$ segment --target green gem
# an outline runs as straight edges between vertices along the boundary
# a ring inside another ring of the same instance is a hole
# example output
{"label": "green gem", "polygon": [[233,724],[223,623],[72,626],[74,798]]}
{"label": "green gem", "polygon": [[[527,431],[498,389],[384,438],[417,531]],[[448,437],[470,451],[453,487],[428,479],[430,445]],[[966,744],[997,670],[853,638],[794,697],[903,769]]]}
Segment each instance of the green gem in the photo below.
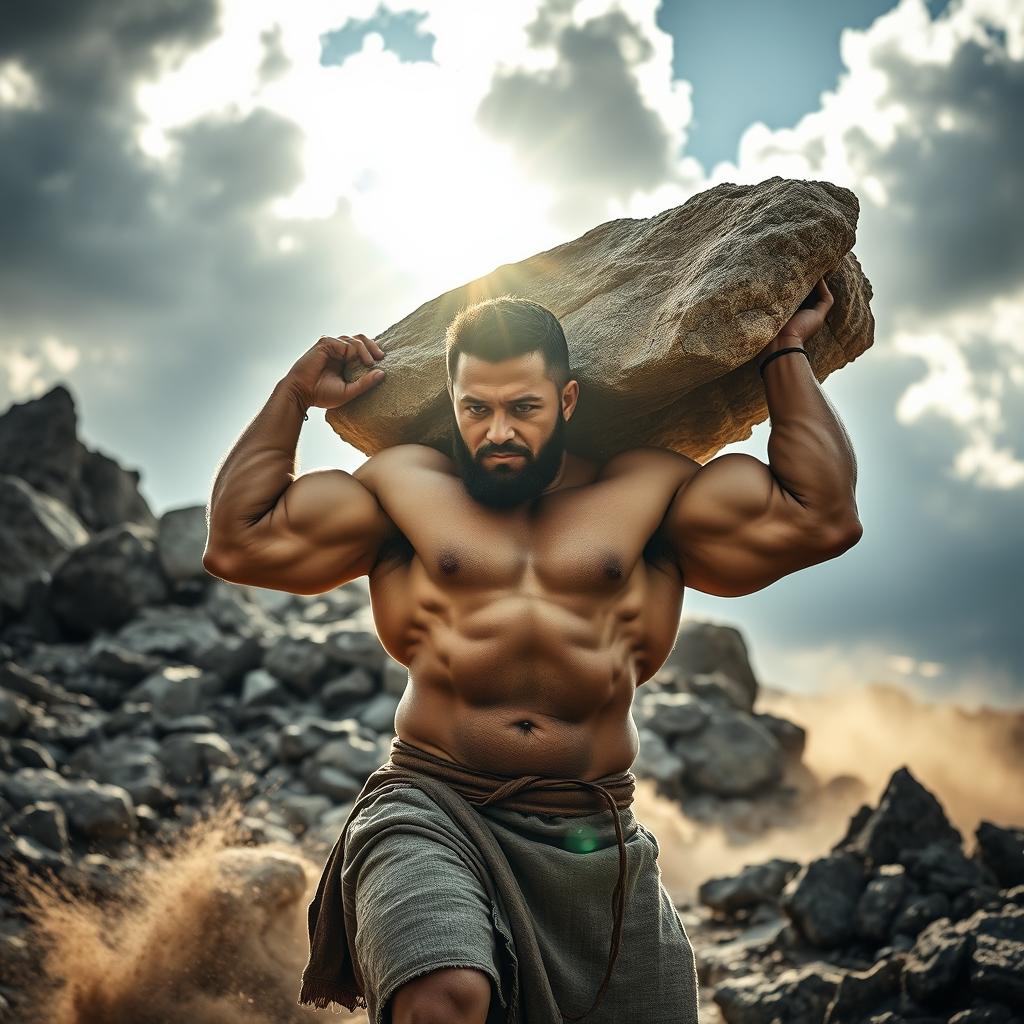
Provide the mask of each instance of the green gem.
{"label": "green gem", "polygon": [[591,852],[598,848],[598,832],[591,826],[582,824],[572,829],[566,838],[565,843],[566,848],[575,853],[584,853]]}

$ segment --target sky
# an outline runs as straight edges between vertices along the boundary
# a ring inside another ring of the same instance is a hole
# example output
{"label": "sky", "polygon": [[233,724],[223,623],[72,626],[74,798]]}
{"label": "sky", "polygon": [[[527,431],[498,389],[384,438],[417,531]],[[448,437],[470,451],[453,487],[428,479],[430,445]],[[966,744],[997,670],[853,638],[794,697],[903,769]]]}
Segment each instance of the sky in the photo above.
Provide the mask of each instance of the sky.
{"label": "sky", "polygon": [[[865,536],[847,553],[736,600],[687,591],[683,614],[739,627],[764,684],[806,693],[878,681],[899,682],[927,699],[1024,707],[1024,586],[1024,158],[1024,0],[824,4],[647,0],[274,4],[249,0],[82,1],[10,5],[0,39],[0,198],[5,244],[0,255],[0,411],[64,383],[75,398],[82,441],[142,473],[141,489],[155,512],[206,503],[216,466],[295,360],[322,334],[377,334],[440,292],[570,239],[611,218],[652,216],[724,181],[752,184],[771,176],[829,180],[856,192],[862,208],[854,251],[874,289],[875,345],[822,385],[853,440],[858,466],[857,502]],[[312,415],[300,438],[299,469],[357,467],[365,458]],[[767,459],[767,421],[747,440],[722,448]]]}

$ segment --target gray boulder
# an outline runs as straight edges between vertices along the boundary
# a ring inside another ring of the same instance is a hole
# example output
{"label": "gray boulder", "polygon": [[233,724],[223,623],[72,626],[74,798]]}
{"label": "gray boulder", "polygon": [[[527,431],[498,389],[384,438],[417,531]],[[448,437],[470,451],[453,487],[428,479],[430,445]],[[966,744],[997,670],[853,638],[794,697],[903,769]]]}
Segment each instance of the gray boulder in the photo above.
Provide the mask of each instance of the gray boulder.
{"label": "gray boulder", "polygon": [[323,643],[311,636],[289,633],[281,636],[271,643],[264,656],[263,667],[274,676],[301,694],[311,694],[322,679],[331,662]]}
{"label": "gray boulder", "polygon": [[639,748],[637,756],[631,767],[632,772],[639,777],[652,778],[661,783],[671,783],[681,778],[685,770],[684,761],[671,751],[661,736],[649,729],[638,726]]}
{"label": "gray boulder", "polygon": [[668,741],[680,736],[689,736],[702,730],[709,721],[711,710],[703,701],[688,693],[675,693],[668,690],[649,694],[642,693],[636,697],[631,712],[638,727],[646,728]]}
{"label": "gray boulder", "polygon": [[158,655],[215,672],[225,680],[231,680],[258,666],[262,657],[262,650],[258,638],[221,631],[202,607],[185,607],[174,605],[143,608],[133,619],[118,630],[114,638],[119,645],[143,656]]}
{"label": "gray boulder", "polygon": [[698,899],[708,907],[726,913],[732,913],[740,909],[751,908],[760,903],[775,901],[786,884],[800,868],[799,862],[773,858],[765,862],[753,865],[745,865],[740,872],[733,876],[713,877],[706,880],[698,887]]}
{"label": "gray boulder", "polygon": [[133,803],[129,794],[122,787],[80,779],[67,779],[52,770],[22,768],[0,781],[4,795],[16,808],[23,809],[38,802],[54,802],[62,808],[73,831],[88,839],[121,839],[136,833],[137,823]]}
{"label": "gray boulder", "polygon": [[89,539],[89,532],[74,513],[59,500],[33,487],[26,481],[12,475],[0,474],[0,590],[0,604],[20,612],[26,606],[28,587],[35,581],[48,579],[53,568],[63,557]]}
{"label": "gray boulder", "polygon": [[674,646],[666,662],[666,667],[673,669],[688,688],[692,679],[701,676],[711,676],[720,681],[721,676],[731,680],[730,697],[739,710],[752,711],[758,692],[758,683],[750,663],[748,649],[739,629],[714,623],[684,619],[680,625]]}
{"label": "gray boulder", "polygon": [[166,511],[160,518],[157,533],[158,558],[165,574],[171,581],[180,582],[197,579],[208,579],[209,575],[201,563],[207,540],[206,506],[194,505]]}
{"label": "gray boulder", "polygon": [[154,530],[157,520],[138,488],[140,477],[139,471],[124,469],[114,460],[85,446],[77,437],[77,414],[72,396],[64,385],[58,384],[39,397],[11,405],[0,417],[0,473],[16,475],[36,489],[56,499],[72,511],[88,530],[97,532],[128,522]]}
{"label": "gray boulder", "polygon": [[167,582],[157,561],[155,532],[126,521],[102,531],[69,553],[55,566],[48,595],[49,608],[57,619],[75,635],[89,637],[101,630],[114,630],[128,623],[144,606],[160,603],[168,597]]}
{"label": "gray boulder", "polygon": [[722,796],[744,796],[763,791],[782,780],[784,761],[782,751],[775,737],[762,725],[748,716],[735,712],[725,712],[716,709],[712,711],[708,724],[697,734],[680,736],[671,742],[671,749],[685,761],[687,782],[696,788]]}
{"label": "gray boulder", "polygon": [[803,936],[813,945],[822,948],[831,948],[843,945],[854,936],[857,906],[866,883],[862,865],[854,856],[844,853],[836,853],[811,860],[788,882],[782,892],[780,901],[783,909]]}
{"label": "gray boulder", "polygon": [[392,734],[395,730],[395,717],[400,698],[390,693],[380,692],[370,699],[366,705],[357,712],[358,721],[368,728],[378,733]]}

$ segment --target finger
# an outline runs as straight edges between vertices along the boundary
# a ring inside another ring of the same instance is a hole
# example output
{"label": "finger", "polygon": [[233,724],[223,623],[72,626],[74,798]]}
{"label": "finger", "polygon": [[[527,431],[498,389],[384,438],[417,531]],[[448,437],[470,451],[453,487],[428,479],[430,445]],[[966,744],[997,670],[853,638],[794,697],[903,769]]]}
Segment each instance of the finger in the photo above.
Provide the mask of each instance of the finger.
{"label": "finger", "polygon": [[346,343],[345,355],[346,365],[356,361],[361,361],[365,362],[365,356],[363,356],[361,349],[361,343],[353,336],[341,335],[338,337]]}
{"label": "finger", "polygon": [[378,343],[376,339],[369,339],[363,334],[358,334],[357,337],[365,341],[370,349],[376,356],[376,358],[383,358],[385,353],[383,347]]}
{"label": "finger", "polygon": [[381,381],[385,375],[383,369],[376,369],[367,372],[353,382],[348,382],[346,388],[346,397],[353,396],[357,396],[369,390]]}
{"label": "finger", "polygon": [[344,336],[350,339],[363,362],[367,365],[371,365],[376,361],[373,355],[369,351],[362,335],[357,335],[353,336]]}
{"label": "finger", "polygon": [[345,360],[351,350],[351,346],[349,342],[345,340],[344,336],[337,337],[331,336],[321,336],[318,340],[318,344],[323,344],[327,346],[334,357]]}

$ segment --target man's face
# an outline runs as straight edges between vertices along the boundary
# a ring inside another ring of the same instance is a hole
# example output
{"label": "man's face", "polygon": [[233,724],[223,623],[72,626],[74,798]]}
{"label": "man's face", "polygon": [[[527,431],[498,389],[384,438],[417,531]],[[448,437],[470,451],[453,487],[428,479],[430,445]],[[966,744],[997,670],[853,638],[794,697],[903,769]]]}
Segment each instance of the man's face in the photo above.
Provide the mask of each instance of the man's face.
{"label": "man's face", "polygon": [[[460,355],[453,384],[452,451],[467,491],[480,503],[499,508],[510,508],[536,498],[556,477],[563,463],[566,416],[554,382],[545,373],[543,355],[538,351],[494,363],[466,354]],[[567,385],[573,401],[568,406],[569,417],[574,407],[578,386],[574,381]],[[495,453],[509,453],[517,457],[502,459],[493,457]]]}

